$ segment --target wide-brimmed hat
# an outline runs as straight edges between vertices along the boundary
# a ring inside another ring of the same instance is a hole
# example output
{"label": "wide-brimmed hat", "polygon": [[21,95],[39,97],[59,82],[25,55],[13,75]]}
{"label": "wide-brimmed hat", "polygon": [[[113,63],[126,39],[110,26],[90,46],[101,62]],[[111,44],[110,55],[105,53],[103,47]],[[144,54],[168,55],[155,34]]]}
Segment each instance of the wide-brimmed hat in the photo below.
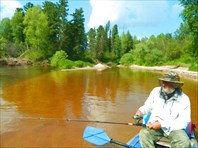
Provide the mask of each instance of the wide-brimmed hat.
{"label": "wide-brimmed hat", "polygon": [[163,77],[159,78],[160,83],[161,82],[164,81],[178,84],[178,88],[179,87],[183,86],[184,82],[181,82],[180,79],[179,75],[177,73],[173,72],[168,72],[164,74]]}

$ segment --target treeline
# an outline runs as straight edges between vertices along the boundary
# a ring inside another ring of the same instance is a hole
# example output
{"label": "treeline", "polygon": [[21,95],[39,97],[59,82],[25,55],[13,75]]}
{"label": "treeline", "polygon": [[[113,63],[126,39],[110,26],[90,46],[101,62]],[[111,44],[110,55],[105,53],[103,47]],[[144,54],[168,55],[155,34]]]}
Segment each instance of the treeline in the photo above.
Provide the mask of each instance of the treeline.
{"label": "treeline", "polygon": [[[49,1],[45,1],[42,6],[35,6],[29,2],[23,8],[17,8],[11,20],[9,18],[5,18],[1,21],[0,25],[1,43],[1,57],[5,56],[22,57],[28,58],[34,60],[41,60],[46,59],[52,56],[56,51],[63,50],[68,54],[70,59],[79,59],[83,57],[86,49],[87,49],[87,41],[86,34],[84,28],[84,19],[83,12],[82,8],[78,9],[77,8],[73,14],[68,14],[68,1],[64,0],[60,0],[59,3],[54,3]],[[68,20],[69,15],[71,15],[72,19]]]}
{"label": "treeline", "polygon": [[184,23],[182,23],[179,29],[173,34],[161,34],[157,36],[152,35],[149,38],[145,37],[138,40],[136,36],[132,36],[129,31],[127,32],[119,33],[117,24],[111,26],[110,22],[103,26],[102,25],[96,28],[91,28],[86,34],[84,24],[85,20],[83,14],[84,12],[82,8],[76,9],[73,14],[68,14],[69,6],[67,0],[59,0],[59,2],[55,3],[46,0],[41,6],[35,6],[29,2],[22,8],[17,8],[12,18],[3,18],[0,22],[0,57],[20,57],[36,61],[54,58],[55,53],[59,51],[64,55],[66,59],[74,61],[84,61],[92,63],[99,62],[112,63],[128,65],[132,64],[145,65],[177,64],[188,64],[192,70],[197,70],[198,46],[198,11],[198,2],[193,0],[179,0],[184,7],[181,17],[183,18]]}

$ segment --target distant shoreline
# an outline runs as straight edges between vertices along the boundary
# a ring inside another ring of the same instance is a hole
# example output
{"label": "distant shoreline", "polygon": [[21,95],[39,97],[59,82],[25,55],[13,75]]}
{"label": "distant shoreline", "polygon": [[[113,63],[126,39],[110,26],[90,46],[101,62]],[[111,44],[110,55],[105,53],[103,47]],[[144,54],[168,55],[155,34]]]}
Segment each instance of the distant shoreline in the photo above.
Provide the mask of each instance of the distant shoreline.
{"label": "distant shoreline", "polygon": [[[130,69],[135,70],[152,71],[155,72],[164,73],[169,71],[173,71],[177,73],[182,77],[190,79],[197,81],[198,81],[198,72],[189,71],[188,68],[177,66],[169,66],[171,65],[163,66],[152,66],[154,67],[148,66],[142,66],[136,65],[133,65],[129,66]],[[110,67],[104,64],[100,64],[100,63],[92,67],[86,67],[78,68],[66,69],[62,69],[62,71],[66,71],[81,70],[96,70],[100,71],[104,70],[108,68],[110,68]],[[126,68],[126,66],[120,65],[119,65],[116,67],[123,68],[121,67]]]}
{"label": "distant shoreline", "polygon": [[163,73],[171,71],[178,73],[180,76],[181,77],[192,79],[198,81],[198,72],[189,71],[188,68],[177,66],[168,66],[170,65],[164,66],[155,66],[151,67],[143,66],[135,65],[131,65],[130,67],[131,69],[140,70],[152,71],[157,72]]}
{"label": "distant shoreline", "polygon": [[[146,66],[132,65],[128,68],[135,70],[141,70],[157,72],[164,73],[164,72],[173,71],[177,73],[182,77],[195,80],[196,81],[198,81],[198,72],[189,71],[188,68],[184,67],[179,66],[181,65],[173,66],[168,65],[164,66],[156,66],[150,67],[152,66]],[[0,59],[0,66],[7,66],[5,65],[12,66],[17,66],[32,65],[32,63],[31,61],[27,61],[19,58],[4,58]],[[79,68],[80,67],[69,69],[62,69],[62,71],[82,70],[96,70],[101,71],[106,69],[107,68],[112,68],[104,64],[100,63],[98,63],[92,67],[88,66],[87,67],[83,67]],[[125,67],[127,66],[119,65],[116,67]],[[48,65],[49,67],[49,64],[45,63],[47,64],[43,63],[45,64],[41,64],[45,66]]]}

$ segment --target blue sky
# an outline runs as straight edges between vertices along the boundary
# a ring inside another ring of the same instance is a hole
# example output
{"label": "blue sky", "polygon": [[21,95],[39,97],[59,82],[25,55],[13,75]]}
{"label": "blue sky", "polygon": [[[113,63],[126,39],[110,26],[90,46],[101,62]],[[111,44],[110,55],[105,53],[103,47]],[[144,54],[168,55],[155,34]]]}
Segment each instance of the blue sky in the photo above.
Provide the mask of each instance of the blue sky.
{"label": "blue sky", "polygon": [[[69,0],[69,13],[74,13],[74,10],[82,7],[84,11],[85,23],[85,30],[87,31],[91,28],[97,27],[96,28],[100,25],[105,25],[109,20],[111,23],[111,28],[115,24],[117,24],[119,28],[119,33],[130,31],[133,36],[135,35],[139,38],[147,36],[148,37],[152,35],[158,35],[161,33],[174,33],[179,27],[183,20],[179,16],[183,9],[179,4],[179,0]],[[32,0],[28,1],[24,0],[0,0],[1,10],[1,19],[5,17],[12,17],[17,6],[18,7],[23,7],[27,2],[31,2],[35,5],[41,5],[45,0]],[[59,0],[54,0],[51,2],[56,2]]]}

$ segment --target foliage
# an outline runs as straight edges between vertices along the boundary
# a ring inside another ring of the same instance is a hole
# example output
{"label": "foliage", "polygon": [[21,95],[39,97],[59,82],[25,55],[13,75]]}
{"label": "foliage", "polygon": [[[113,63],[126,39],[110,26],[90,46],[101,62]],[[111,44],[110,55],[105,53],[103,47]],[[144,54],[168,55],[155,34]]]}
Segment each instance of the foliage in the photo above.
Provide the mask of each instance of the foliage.
{"label": "foliage", "polygon": [[147,54],[148,50],[148,48],[146,44],[147,43],[142,42],[142,43],[137,44],[134,50],[132,50],[133,57],[134,61],[134,64],[141,65],[145,65],[145,58]]}
{"label": "foliage", "polygon": [[123,55],[120,61],[120,64],[124,65],[128,65],[126,66],[133,64],[134,61],[132,53],[127,53]]}
{"label": "foliage", "polygon": [[106,41],[106,35],[104,27],[101,25],[100,25],[97,30],[96,35],[96,43],[95,47],[96,53],[96,59],[97,59],[99,60],[104,58],[106,43],[107,39]]}
{"label": "foliage", "polygon": [[58,30],[59,26],[59,12],[58,14],[59,10],[57,4],[54,3],[49,1],[45,1],[43,4],[43,11],[45,15],[46,13],[48,24],[48,41],[49,39],[48,46],[50,50],[52,50],[53,54],[54,53],[59,49],[57,48],[59,45],[59,28]]}
{"label": "foliage", "polygon": [[68,1],[66,0],[59,0],[59,3],[57,4],[58,10],[58,24],[59,22],[58,28],[59,46],[59,50],[65,50],[65,52],[67,48],[68,50],[68,45],[66,44],[68,44],[67,40],[68,38],[67,29],[67,25],[68,19],[67,21],[68,12],[69,8],[68,10]]}
{"label": "foliage", "polygon": [[92,64],[91,63],[78,60],[79,61],[74,61],[73,63],[74,67],[79,67],[92,66]]}
{"label": "foliage", "polygon": [[154,49],[150,49],[152,50],[148,53],[147,54],[145,57],[145,64],[144,65],[152,66],[157,65],[163,64],[163,57],[162,59],[163,55],[163,52],[155,48]]}
{"label": "foliage", "polygon": [[89,47],[89,52],[90,56],[94,58],[95,60],[97,57],[97,52],[95,46],[96,48],[96,30],[92,28],[91,28],[88,33],[88,37]]}
{"label": "foliage", "polygon": [[52,56],[51,61],[51,65],[54,67],[60,68],[64,68],[69,69],[73,67],[80,67],[88,66],[92,65],[88,62],[80,61],[81,60],[76,61],[72,61],[66,58],[68,57],[68,56],[65,51],[61,50],[62,51],[58,51]]}
{"label": "foliage", "polygon": [[7,56],[7,50],[6,50],[8,47],[8,42],[4,37],[0,36],[0,58]]}
{"label": "foliage", "polygon": [[198,20],[197,22],[198,18],[198,1],[196,0],[180,0],[181,3],[184,8],[183,13],[182,11],[181,15],[184,21],[184,24],[188,26],[189,31],[192,35],[193,40],[192,41],[191,51],[192,51],[194,56],[198,57],[198,41],[197,43],[198,37]]}
{"label": "foliage", "polygon": [[29,50],[27,50],[21,55],[19,56],[21,57],[28,60],[37,61],[44,59],[45,55],[45,53],[41,50],[27,49]]}
{"label": "foliage", "polygon": [[198,63],[192,63],[189,68],[190,71],[198,71]]}
{"label": "foliage", "polygon": [[83,67],[84,66],[84,62],[79,60],[77,61],[74,62],[74,63],[76,67]]}
{"label": "foliage", "polygon": [[24,10],[26,13],[28,9],[33,7],[34,5],[30,2],[29,2],[25,4],[24,6]]}
{"label": "foliage", "polygon": [[80,9],[76,9],[74,14],[72,15],[73,17],[72,21],[71,19],[72,25],[72,34],[76,34],[73,37],[74,42],[73,46],[74,47],[70,49],[74,49],[73,50],[71,57],[72,60],[75,60],[83,58],[85,51],[87,47],[87,39],[84,28],[84,23],[85,21],[83,13],[83,9],[81,7]]}
{"label": "foliage", "polygon": [[13,42],[17,44],[20,44],[24,42],[24,37],[25,39],[23,31],[24,29],[23,21],[24,19],[24,14],[23,10],[18,8],[17,10],[16,8],[16,10],[13,17],[12,16],[11,22],[12,30]]}
{"label": "foliage", "polygon": [[52,56],[51,61],[51,65],[54,67],[63,67],[66,63],[66,61],[68,56],[65,51],[61,50],[62,51],[58,51]]}
{"label": "foliage", "polygon": [[36,50],[39,50],[39,53],[42,49],[43,51],[47,50],[48,46],[48,27],[47,16],[42,12],[40,7],[38,6],[34,6],[36,7],[29,8],[26,14],[23,22],[25,26],[24,33],[26,37],[26,42],[27,46],[29,46]]}
{"label": "foliage", "polygon": [[13,37],[12,36],[12,31],[11,20],[8,18],[3,18],[0,22],[0,36],[7,40],[8,41],[12,41]]}
{"label": "foliage", "polygon": [[0,22],[0,57],[4,57],[8,56],[15,57],[23,57],[34,61],[43,60],[48,60],[51,56],[51,64],[56,67],[66,68],[81,67],[94,63],[101,62],[110,63],[111,65],[119,63],[126,65],[133,64],[155,66],[153,65],[172,64],[178,64],[187,65],[192,70],[197,70],[196,60],[198,57],[198,14],[197,1],[189,0],[179,0],[184,8],[184,9],[181,15],[184,21],[174,34],[169,33],[165,34],[162,33],[156,36],[144,37],[138,40],[136,36],[132,36],[129,31],[124,32],[120,35],[118,31],[118,25],[110,26],[110,21],[104,26],[101,25],[96,28],[91,28],[86,34],[84,27],[84,12],[82,8],[76,9],[73,14],[68,14],[69,6],[67,0],[60,0],[55,3],[51,1],[45,1],[42,6],[35,6],[29,2],[23,7],[25,9],[17,8],[12,18],[3,18]]}
{"label": "foliage", "polygon": [[135,48],[134,47],[133,39],[130,33],[129,32],[128,30],[127,34],[123,33],[121,37],[121,52],[120,53],[122,57],[125,53],[127,53],[131,50]]}

